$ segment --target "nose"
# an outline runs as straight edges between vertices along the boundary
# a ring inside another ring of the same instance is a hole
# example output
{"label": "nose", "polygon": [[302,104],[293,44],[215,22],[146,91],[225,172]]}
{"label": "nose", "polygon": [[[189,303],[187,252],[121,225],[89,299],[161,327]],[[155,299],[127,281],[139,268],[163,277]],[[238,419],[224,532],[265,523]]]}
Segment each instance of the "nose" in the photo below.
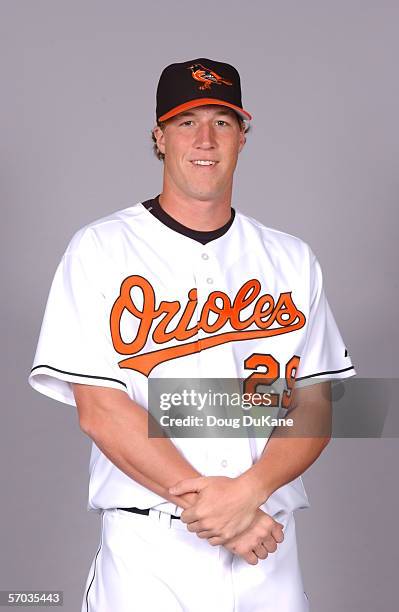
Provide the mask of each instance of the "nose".
{"label": "nose", "polygon": [[196,148],[207,149],[212,149],[216,146],[214,126],[206,121],[198,126],[195,137],[195,142],[194,144]]}

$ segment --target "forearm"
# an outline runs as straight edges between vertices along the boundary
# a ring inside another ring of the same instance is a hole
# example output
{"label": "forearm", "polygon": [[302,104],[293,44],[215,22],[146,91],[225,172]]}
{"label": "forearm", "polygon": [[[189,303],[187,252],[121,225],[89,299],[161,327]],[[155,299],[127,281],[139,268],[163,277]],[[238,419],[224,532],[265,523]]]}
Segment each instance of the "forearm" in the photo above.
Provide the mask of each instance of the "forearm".
{"label": "forearm", "polygon": [[252,482],[255,494],[264,503],[272,493],[282,486],[290,482],[305,472],[319,456],[328,443],[331,435],[331,388],[329,382],[323,382],[305,388],[296,390],[292,397],[292,407],[286,417],[293,419],[293,426],[281,426],[275,428],[271,437],[268,441],[260,458],[242,477]]}
{"label": "forearm", "polygon": [[259,460],[248,470],[242,474],[241,478],[249,479],[253,484],[253,488],[258,498],[259,506],[267,501],[271,494],[282,486],[290,482],[302,474],[313,464],[327,444],[325,440],[318,438],[272,438],[268,442]]}
{"label": "forearm", "polygon": [[101,395],[95,396],[95,391],[90,390],[96,402],[96,409],[91,411],[91,415],[82,428],[108,459],[122,471],[137,482],[169,501],[183,508],[190,507],[198,495],[194,493],[189,493],[179,497],[169,494],[168,489],[181,479],[197,477],[201,475],[182,455],[169,438],[148,438],[148,413],[144,408],[129,398],[126,393],[113,390],[108,393],[102,389]]}

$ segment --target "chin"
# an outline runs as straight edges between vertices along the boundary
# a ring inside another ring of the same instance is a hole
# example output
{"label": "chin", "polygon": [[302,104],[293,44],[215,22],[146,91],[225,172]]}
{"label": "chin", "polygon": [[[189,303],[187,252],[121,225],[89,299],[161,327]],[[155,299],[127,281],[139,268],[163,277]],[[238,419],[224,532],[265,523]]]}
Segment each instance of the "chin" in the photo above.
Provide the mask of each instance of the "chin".
{"label": "chin", "polygon": [[217,189],[214,185],[213,188],[209,188],[209,185],[197,185],[193,186],[187,185],[187,191],[191,197],[204,201],[211,200],[218,198],[224,193],[226,189],[221,188]]}
{"label": "chin", "polygon": [[193,191],[192,193],[191,191],[191,197],[201,201],[207,201],[212,200],[218,197],[219,194],[214,192],[197,191]]}

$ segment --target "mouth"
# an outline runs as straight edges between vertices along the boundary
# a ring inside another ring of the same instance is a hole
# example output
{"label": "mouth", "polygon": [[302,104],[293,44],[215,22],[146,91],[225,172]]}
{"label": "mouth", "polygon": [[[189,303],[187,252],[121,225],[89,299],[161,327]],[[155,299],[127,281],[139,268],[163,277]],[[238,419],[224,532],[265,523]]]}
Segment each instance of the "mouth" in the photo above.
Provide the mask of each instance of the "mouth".
{"label": "mouth", "polygon": [[198,159],[200,160],[190,160],[190,162],[193,166],[197,167],[210,168],[215,166],[219,162],[215,160],[204,160]]}

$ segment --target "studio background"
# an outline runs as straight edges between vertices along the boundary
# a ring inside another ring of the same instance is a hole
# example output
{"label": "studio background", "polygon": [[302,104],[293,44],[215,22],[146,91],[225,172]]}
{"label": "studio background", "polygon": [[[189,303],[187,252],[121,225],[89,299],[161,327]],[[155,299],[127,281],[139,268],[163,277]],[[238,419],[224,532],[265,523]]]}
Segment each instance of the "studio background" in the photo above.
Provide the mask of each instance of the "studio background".
{"label": "studio background", "polygon": [[[327,296],[359,377],[398,377],[397,346],[398,276],[397,272],[398,128],[399,86],[397,76],[399,4],[385,0],[269,1],[204,0],[200,3],[66,0],[0,1],[1,130],[1,177],[2,347],[1,357],[2,423],[0,438],[1,520],[0,589],[63,589],[65,611],[79,610],[88,568],[99,543],[99,516],[86,512],[90,442],[79,429],[76,409],[36,393],[27,383],[50,285],[58,263],[72,235],[86,223],[161,192],[162,164],[153,155],[150,131],[154,124],[156,84],[164,65],[197,57],[208,57],[234,64],[241,74],[244,106],[254,118],[236,173],[233,206],[269,226],[291,233],[308,242],[321,262]],[[399,537],[396,525],[398,440],[386,439],[335,439],[303,477],[312,508],[296,513],[300,557],[306,589],[314,612],[396,610]]]}

